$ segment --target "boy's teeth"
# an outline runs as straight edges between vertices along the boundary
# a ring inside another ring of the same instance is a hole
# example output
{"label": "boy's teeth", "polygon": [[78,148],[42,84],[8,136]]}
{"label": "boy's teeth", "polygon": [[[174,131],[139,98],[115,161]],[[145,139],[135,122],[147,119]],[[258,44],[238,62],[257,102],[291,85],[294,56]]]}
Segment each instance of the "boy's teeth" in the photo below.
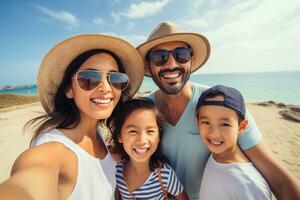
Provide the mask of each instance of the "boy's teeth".
{"label": "boy's teeth", "polygon": [[111,102],[111,99],[92,99],[93,102],[102,104],[106,104]]}
{"label": "boy's teeth", "polygon": [[223,142],[211,141],[213,140],[209,141],[213,144],[219,145]]}

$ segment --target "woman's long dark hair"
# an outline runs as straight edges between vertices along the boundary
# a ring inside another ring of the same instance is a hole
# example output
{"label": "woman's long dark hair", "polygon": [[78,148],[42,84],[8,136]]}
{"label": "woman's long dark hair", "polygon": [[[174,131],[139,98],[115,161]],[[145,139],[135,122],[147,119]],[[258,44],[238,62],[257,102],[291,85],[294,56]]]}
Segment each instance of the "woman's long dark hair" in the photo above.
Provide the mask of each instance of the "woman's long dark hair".
{"label": "woman's long dark hair", "polygon": [[111,133],[111,142],[113,146],[111,148],[112,151],[121,155],[121,159],[124,164],[128,163],[129,159],[130,159],[124,148],[122,143],[119,142],[119,138],[121,133],[121,129],[129,115],[135,111],[140,109],[143,110],[150,110],[154,111],[156,120],[159,130],[159,141],[158,146],[155,152],[151,156],[150,160],[149,165],[150,170],[153,171],[159,167],[163,164],[168,162],[167,158],[162,154],[161,149],[161,140],[163,136],[163,126],[165,122],[163,117],[158,110],[155,104],[152,100],[145,98],[140,97],[133,99],[127,101],[118,106],[113,112],[111,116],[107,119],[106,124],[109,129]]}
{"label": "woman's long dark hair", "polygon": [[[71,79],[85,61],[95,54],[104,53],[111,55],[116,61],[119,67],[119,71],[125,73],[124,67],[120,59],[113,53],[107,50],[101,49],[94,49],[85,52],[77,56],[67,67],[64,74],[63,79],[57,90],[55,94],[53,94],[54,98],[54,104],[52,112],[35,118],[27,122],[24,127],[26,129],[32,126],[35,128],[34,133],[31,139],[30,146],[35,141],[39,134],[50,130],[54,128],[72,129],[77,126],[80,121],[80,116],[79,111],[73,99],[66,98],[66,93],[71,86]],[[117,105],[121,103],[121,101],[126,100],[128,96],[130,85],[123,91],[121,98]]]}

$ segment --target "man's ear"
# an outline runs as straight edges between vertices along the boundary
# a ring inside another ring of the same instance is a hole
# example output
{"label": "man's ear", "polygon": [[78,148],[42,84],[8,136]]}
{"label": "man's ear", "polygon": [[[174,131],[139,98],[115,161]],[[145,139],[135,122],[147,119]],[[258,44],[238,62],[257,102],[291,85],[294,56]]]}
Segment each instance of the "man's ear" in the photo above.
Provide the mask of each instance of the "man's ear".
{"label": "man's ear", "polygon": [[192,64],[195,60],[197,58],[193,55],[192,54],[191,60]]}
{"label": "man's ear", "polygon": [[71,88],[69,88],[65,95],[66,95],[67,98],[72,99],[73,97],[73,92]]}
{"label": "man's ear", "polygon": [[240,122],[239,127],[239,134],[245,130],[247,128],[248,124],[248,120],[246,119],[244,119],[244,120]]}

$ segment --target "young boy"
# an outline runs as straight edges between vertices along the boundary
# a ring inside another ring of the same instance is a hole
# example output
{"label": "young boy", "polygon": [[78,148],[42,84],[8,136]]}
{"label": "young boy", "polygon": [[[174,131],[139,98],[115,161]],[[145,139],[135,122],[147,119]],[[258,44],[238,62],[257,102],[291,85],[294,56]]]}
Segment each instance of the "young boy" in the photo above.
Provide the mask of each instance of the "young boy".
{"label": "young boy", "polygon": [[218,85],[204,91],[199,98],[196,109],[198,124],[201,136],[204,142],[212,153],[207,162],[202,181],[200,192],[200,200],[248,200],[271,200],[272,198],[270,189],[266,181],[253,165],[247,158],[240,149],[237,143],[238,136],[242,131],[246,129],[248,122],[245,118],[246,111],[243,97],[239,91],[235,89],[221,85]]}

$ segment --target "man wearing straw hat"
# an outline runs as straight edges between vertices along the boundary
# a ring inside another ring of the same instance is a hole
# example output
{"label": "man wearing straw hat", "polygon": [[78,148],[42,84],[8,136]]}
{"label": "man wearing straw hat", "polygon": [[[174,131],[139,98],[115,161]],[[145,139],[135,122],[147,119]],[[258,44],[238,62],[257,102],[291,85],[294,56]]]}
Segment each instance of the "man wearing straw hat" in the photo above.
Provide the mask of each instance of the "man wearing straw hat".
{"label": "man wearing straw hat", "polygon": [[[198,97],[208,87],[194,83],[188,81],[191,74],[204,65],[210,54],[210,45],[208,40],[202,35],[195,33],[185,33],[176,25],[170,22],[163,22],[154,29],[146,42],[137,47],[144,60],[145,70],[145,75],[151,77],[160,89],[150,94],[148,97],[154,100],[167,122],[165,126],[165,133],[162,141],[163,147],[163,153],[167,156],[191,199],[199,199],[199,193],[202,176],[209,153],[204,142],[200,140],[197,127],[195,111]],[[254,165],[258,168],[268,181],[275,195],[279,199],[300,199],[300,189],[296,179],[289,174],[272,156],[268,148],[263,144],[262,135],[255,123],[251,115],[247,113],[246,117],[249,121],[249,126],[239,138],[239,144]]]}

